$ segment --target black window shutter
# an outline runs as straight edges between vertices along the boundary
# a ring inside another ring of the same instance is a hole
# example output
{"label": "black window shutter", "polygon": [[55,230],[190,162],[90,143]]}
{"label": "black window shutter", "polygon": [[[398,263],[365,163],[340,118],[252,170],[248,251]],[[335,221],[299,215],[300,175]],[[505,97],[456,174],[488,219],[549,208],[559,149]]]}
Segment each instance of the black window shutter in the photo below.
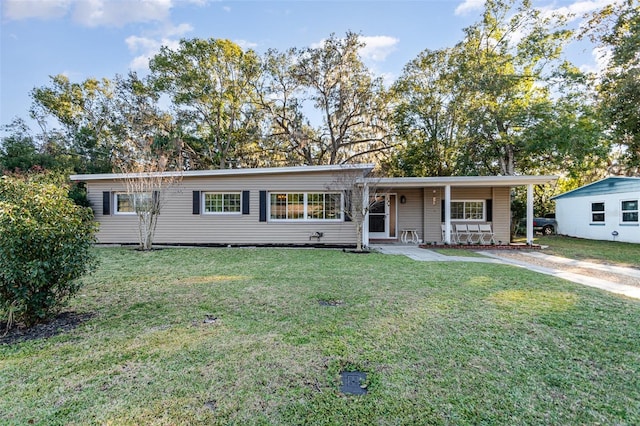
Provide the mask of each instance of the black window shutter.
{"label": "black window shutter", "polygon": [[262,222],[266,222],[267,220],[267,191],[259,191],[259,221]]}
{"label": "black window shutter", "polygon": [[110,215],[111,213],[111,192],[107,191],[103,191],[103,215]]}
{"label": "black window shutter", "polygon": [[249,206],[250,202],[250,191],[242,191],[242,215],[246,215],[250,214],[250,210]]}
{"label": "black window shutter", "polygon": [[152,199],[153,207],[157,215],[158,213],[158,216],[160,212],[159,209],[159,201],[160,203],[159,196],[159,191],[155,190],[152,193]]}
{"label": "black window shutter", "polygon": [[345,196],[346,198],[344,202],[345,202],[345,222],[350,222],[352,221],[352,217],[351,215],[353,214],[352,209],[352,191],[345,191]]}
{"label": "black window shutter", "polygon": [[445,223],[445,201],[443,198],[441,201],[441,222]]}
{"label": "black window shutter", "polygon": [[192,204],[193,209],[192,213],[195,215],[199,215],[200,213],[200,191],[193,191],[193,206]]}
{"label": "black window shutter", "polygon": [[487,222],[491,222],[493,221],[492,216],[493,210],[492,203],[492,199],[488,199],[487,201],[486,199],[486,220]]}

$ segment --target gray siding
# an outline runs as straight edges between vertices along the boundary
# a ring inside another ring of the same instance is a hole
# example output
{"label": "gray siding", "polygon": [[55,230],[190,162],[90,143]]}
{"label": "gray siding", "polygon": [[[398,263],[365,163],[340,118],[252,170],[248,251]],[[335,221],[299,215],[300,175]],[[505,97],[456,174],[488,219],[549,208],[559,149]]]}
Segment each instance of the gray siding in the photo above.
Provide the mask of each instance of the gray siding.
{"label": "gray siding", "polygon": [[[259,222],[259,191],[263,190],[273,192],[327,192],[329,187],[335,187],[336,177],[333,173],[280,174],[236,176],[196,177],[186,177],[179,183],[164,191],[161,197],[163,204],[159,218],[154,242],[160,244],[300,244],[318,243],[316,239],[310,240],[309,235],[315,232],[323,232],[324,236],[319,242],[326,244],[355,244],[355,227],[353,222],[312,221],[266,222]],[[102,191],[120,192],[126,190],[123,182],[111,180],[109,181],[91,181],[87,183],[89,199],[94,209],[96,219],[101,225],[97,236],[100,243],[138,243],[137,217],[133,215],[102,215]],[[237,214],[229,215],[200,214],[195,216],[192,212],[193,191],[212,191],[233,192],[250,191],[250,210],[248,215]]]}
{"label": "gray siding", "polygon": [[[391,191],[397,193],[398,211],[397,220],[398,218],[397,233],[397,238],[400,239],[403,229],[414,229],[417,231],[419,240],[424,238],[424,218],[422,212],[423,200],[422,189],[402,189]],[[406,201],[404,204],[400,203],[400,199],[402,196],[406,197]]]}
{"label": "gray siding", "polygon": [[[397,193],[398,201],[403,194],[408,201],[404,204],[398,204],[398,239],[403,228],[414,228],[418,230],[419,238],[426,243],[434,241],[438,242],[442,241],[441,225],[443,221],[442,216],[442,201],[444,197],[444,187],[427,187],[419,189],[389,189],[388,193]],[[510,187],[461,187],[451,189],[451,200],[492,200],[492,221],[488,221],[494,230],[496,243],[499,240],[507,244],[510,240],[511,211],[510,204]]]}

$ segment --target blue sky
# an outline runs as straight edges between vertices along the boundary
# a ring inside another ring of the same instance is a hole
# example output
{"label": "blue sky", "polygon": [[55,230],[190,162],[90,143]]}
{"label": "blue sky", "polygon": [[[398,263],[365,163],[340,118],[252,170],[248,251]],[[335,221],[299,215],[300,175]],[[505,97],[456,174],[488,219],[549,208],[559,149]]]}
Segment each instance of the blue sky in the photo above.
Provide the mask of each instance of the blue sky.
{"label": "blue sky", "polygon": [[[49,75],[64,74],[76,83],[90,77],[111,78],[117,74],[126,74],[130,68],[144,74],[149,59],[162,45],[175,46],[181,38],[225,38],[261,53],[270,48],[283,49],[316,45],[332,33],[342,37],[348,30],[361,34],[367,46],[362,52],[363,58],[372,71],[391,81],[400,74],[404,65],[425,49],[436,49],[452,46],[462,38],[462,29],[478,20],[484,4],[484,0],[306,1],[266,1],[162,0],[2,0],[0,44],[0,125],[8,124],[15,117],[27,118],[31,100],[29,93],[33,88],[49,85]],[[547,11],[556,10],[575,13],[579,17],[615,0],[536,0],[533,4]],[[584,43],[570,47],[571,61],[587,70],[597,69],[598,62],[591,46]],[[579,25],[580,19],[576,18],[574,24]]]}

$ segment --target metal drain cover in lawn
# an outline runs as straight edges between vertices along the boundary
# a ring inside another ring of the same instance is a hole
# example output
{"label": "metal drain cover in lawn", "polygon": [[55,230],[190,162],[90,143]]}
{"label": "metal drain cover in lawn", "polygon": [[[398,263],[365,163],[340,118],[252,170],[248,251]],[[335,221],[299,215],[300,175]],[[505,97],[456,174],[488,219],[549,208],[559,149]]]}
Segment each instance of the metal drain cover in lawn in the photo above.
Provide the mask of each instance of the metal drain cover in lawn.
{"label": "metal drain cover in lawn", "polygon": [[320,306],[330,306],[334,307],[342,305],[344,302],[341,300],[333,300],[320,299],[318,302]]}
{"label": "metal drain cover in lawn", "polygon": [[367,388],[362,386],[366,383],[366,373],[362,372],[354,371],[344,371],[340,373],[342,381],[342,385],[340,389],[342,393],[347,394],[359,395],[363,395],[367,393]]}

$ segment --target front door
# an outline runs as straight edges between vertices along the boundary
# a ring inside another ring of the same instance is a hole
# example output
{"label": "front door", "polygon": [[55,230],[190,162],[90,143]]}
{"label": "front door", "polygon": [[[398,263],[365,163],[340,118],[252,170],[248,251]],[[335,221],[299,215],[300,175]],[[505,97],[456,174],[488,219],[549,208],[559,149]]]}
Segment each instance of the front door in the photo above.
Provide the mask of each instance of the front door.
{"label": "front door", "polygon": [[396,198],[395,194],[377,194],[371,198],[369,212],[369,237],[375,239],[396,238]]}

